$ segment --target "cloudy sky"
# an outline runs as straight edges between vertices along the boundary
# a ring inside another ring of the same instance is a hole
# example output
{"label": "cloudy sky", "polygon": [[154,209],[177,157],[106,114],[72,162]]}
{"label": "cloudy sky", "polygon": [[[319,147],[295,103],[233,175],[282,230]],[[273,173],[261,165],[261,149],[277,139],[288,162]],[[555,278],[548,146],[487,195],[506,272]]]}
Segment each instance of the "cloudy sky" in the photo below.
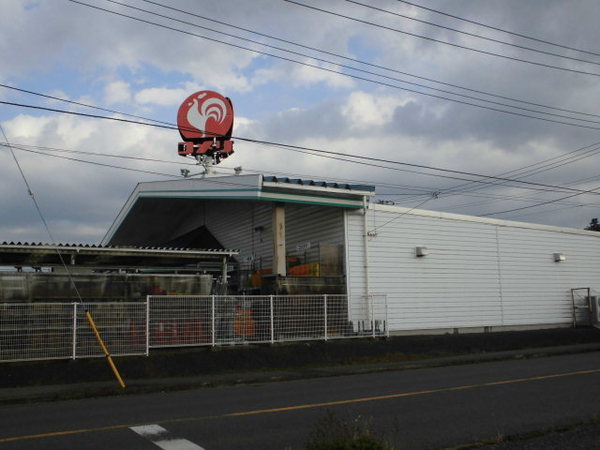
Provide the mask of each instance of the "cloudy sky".
{"label": "cloudy sky", "polygon": [[[377,200],[410,207],[581,228],[600,215],[600,197],[591,189],[600,192],[600,51],[600,2],[551,0],[445,1],[347,0],[172,0],[168,9],[147,0],[1,0],[0,9],[0,123],[6,136],[0,135],[0,241],[49,241],[15,160],[22,169],[56,241],[98,243],[139,181],[176,179],[185,167],[196,175],[201,169],[177,154],[178,131],[31,108],[38,107],[148,122],[124,114],[175,124],[178,107],[187,96],[198,90],[215,90],[231,98],[235,109],[235,155],[218,165],[220,174],[231,174],[238,165],[246,172],[376,184]],[[268,142],[320,149],[320,156],[275,145]],[[65,102],[61,99],[105,109],[94,109]],[[250,144],[244,138],[266,141]]]}

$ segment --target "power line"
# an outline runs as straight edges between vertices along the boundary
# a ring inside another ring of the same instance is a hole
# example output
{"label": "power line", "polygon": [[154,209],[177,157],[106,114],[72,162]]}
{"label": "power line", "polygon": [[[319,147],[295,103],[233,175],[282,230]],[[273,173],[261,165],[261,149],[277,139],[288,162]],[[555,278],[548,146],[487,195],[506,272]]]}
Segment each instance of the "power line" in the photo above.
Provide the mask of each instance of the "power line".
{"label": "power line", "polygon": [[[16,144],[12,144],[12,147],[18,149],[32,153],[59,158],[61,159],[112,168],[116,169],[132,171],[141,173],[157,175],[174,178],[173,174],[167,174],[159,172],[136,169],[108,164],[98,163],[98,162],[49,154],[34,150],[26,147],[36,147]],[[178,164],[176,162],[124,156],[71,150],[42,147],[38,148],[45,150],[49,149],[56,151],[63,152],[78,153],[90,155],[112,157],[119,157],[127,159],[140,160],[153,162],[172,163]],[[362,180],[355,182],[377,184],[381,186],[406,188],[407,187],[390,184],[380,184]],[[493,196],[487,196],[488,198],[513,199],[518,199],[521,197],[511,196],[507,197]],[[469,206],[471,204],[465,204],[461,205],[454,205],[453,208],[465,206]],[[429,197],[432,195],[429,189],[425,195]],[[382,196],[392,195],[390,194],[378,194]],[[8,145],[0,143],[0,145],[8,147]],[[408,189],[415,189],[409,185]],[[486,197],[480,194],[479,196]],[[419,205],[414,208],[418,208]]]}
{"label": "power line", "polygon": [[[313,47],[247,28],[242,27],[210,17],[197,14],[169,6],[160,4],[151,0],[140,0],[147,3],[205,20],[270,39],[331,56],[356,63],[415,78],[488,96],[544,108],[587,116],[596,117],[600,117],[600,114],[587,113],[523,100],[471,88],[438,80],[402,71],[388,67],[353,58],[333,52]],[[206,27],[202,27],[223,35],[222,31],[210,29]],[[417,85],[431,89],[435,89],[425,85]],[[238,36],[230,35],[238,39],[245,39]],[[410,83],[409,81],[403,80],[398,80],[405,83]],[[157,14],[146,10],[142,10],[152,14]],[[459,94],[451,92],[454,96]],[[128,7],[130,6],[119,3],[117,3]],[[198,26],[197,24],[191,24],[189,25]]]}
{"label": "power line", "polygon": [[[46,151],[65,153],[80,154],[88,156],[96,156],[101,157],[125,159],[129,160],[156,163],[197,166],[197,163],[188,163],[175,161],[111,154],[58,148],[15,143],[11,143],[11,147],[26,151],[32,151],[39,150],[35,153],[46,155]],[[430,193],[432,189],[410,185],[405,185],[389,183],[382,183],[378,181],[362,180],[353,180],[345,178],[343,179],[337,179],[337,181],[342,181],[346,183],[356,183],[403,189]],[[282,174],[285,176],[289,176],[311,178],[315,178],[315,175],[310,175],[294,173],[293,175],[287,172],[273,171],[268,171],[273,174]],[[222,166],[220,165],[215,169],[224,170],[235,170],[235,168]],[[109,166],[120,169],[135,170],[119,166]],[[77,160],[76,161],[93,163],[95,161]],[[260,172],[256,169],[248,168],[249,171]],[[336,181],[336,178],[328,176],[331,181]],[[0,143],[1,147],[7,145]],[[51,157],[57,155],[47,155]],[[415,194],[405,194],[409,196]],[[161,174],[166,176],[168,174]]]}
{"label": "power line", "polygon": [[[425,92],[349,73],[340,72],[336,70],[314,64],[298,61],[290,58],[228,42],[161,24],[92,5],[76,0],[68,0],[74,3],[101,11],[162,28],[230,46],[236,48],[271,57],[327,72],[387,87],[452,102],[516,116],[588,129],[598,130],[598,127],[552,119],[545,117],[539,117],[517,112],[479,104]],[[453,95],[475,99],[482,102],[499,104],[511,108],[524,110],[538,114],[562,117],[571,120],[598,123],[598,122],[573,117],[569,117],[541,111],[536,111],[513,105],[506,105],[488,100],[472,97],[457,93],[448,92]],[[356,71],[373,75],[379,77],[395,80],[401,83],[416,84],[411,82],[400,80],[380,74],[375,73],[310,56],[284,49],[279,50],[301,55],[308,58]],[[440,89],[422,86],[427,89],[441,91]],[[263,44],[253,41],[258,44],[269,46],[268,44]],[[106,0],[113,2],[115,0]]]}
{"label": "power line", "polygon": [[542,54],[595,65],[600,65],[600,63],[598,62],[568,56],[526,46],[508,42],[488,37],[458,29],[442,25],[391,11],[371,5],[364,4],[355,0],[345,0],[346,2],[358,5],[370,9],[424,24],[472,37],[517,48]]}
{"label": "power line", "polygon": [[[317,156],[327,155],[342,158],[353,158],[359,161],[344,160],[348,162],[371,165],[375,162],[410,167],[481,178],[477,180],[466,179],[454,176],[436,174],[420,173],[422,175],[427,175],[445,178],[456,179],[463,181],[471,181],[486,184],[492,184],[483,180],[487,179],[513,182],[531,188],[535,188],[538,190],[547,190],[547,189],[564,191],[581,192],[579,190],[566,187],[520,180],[490,175],[485,175],[471,172],[425,165],[364,156],[294,145],[237,136],[232,136],[233,139],[252,143],[268,145],[291,150],[310,152]],[[165,125],[143,122],[138,122],[131,120],[90,114],[31,105],[20,104],[11,102],[0,101],[0,104],[4,104],[22,107],[81,116],[89,118],[104,119],[128,123],[161,128],[176,129],[176,127]]]}
{"label": "power line", "polygon": [[[0,123],[0,130],[5,140],[5,144],[0,143],[0,144],[8,148],[17,167],[23,181],[27,189],[28,194],[32,201],[44,227],[53,245],[56,243],[53,235],[35,195],[28,180],[10,143],[2,125]],[[63,266],[79,301],[82,302],[82,298],[70,271],[59,249],[55,245],[55,250],[59,259]]]}
{"label": "power line", "polygon": [[403,34],[433,42],[448,45],[454,47],[463,49],[490,56],[493,56],[509,60],[538,66],[563,71],[600,77],[600,73],[596,73],[562,67],[544,63],[532,61],[488,51],[474,48],[429,37],[379,24],[354,17],[349,16],[298,2],[294,0],[282,0],[302,7],[361,23],[371,26]]}
{"label": "power line", "polygon": [[[288,49],[275,46],[239,36],[196,24],[130,5],[114,0],[104,0],[107,2],[115,4],[138,11],[176,22],[210,31],[247,42],[264,46],[269,48],[299,56],[313,59],[317,61],[338,66],[347,69],[393,81],[395,81],[451,95],[505,107],[519,109],[524,111],[572,120],[596,124],[600,124],[599,121],[585,119],[531,109],[490,100],[483,99],[479,97],[458,93],[392,77],[374,72],[338,63],[328,60]],[[179,12],[184,11],[174,8],[169,8]],[[142,0],[152,4],[156,4],[147,0]],[[321,50],[313,49],[314,51],[321,52]],[[365,63],[358,61],[361,65]],[[336,57],[345,58],[339,55]],[[205,20],[203,16],[198,16]],[[336,73],[345,74],[335,71]]]}
{"label": "power line", "polygon": [[[512,201],[523,202],[531,204],[535,202],[536,206],[541,201],[546,201],[541,199],[524,196],[510,195],[502,195],[475,193],[461,193],[459,196],[483,198],[504,201]],[[478,201],[456,204],[452,204],[444,207],[443,210],[456,210],[460,208],[471,207],[489,204],[489,200],[485,201]],[[393,198],[397,197],[398,193],[378,193],[377,197],[389,197]],[[401,204],[424,196],[413,196],[412,199],[402,199]],[[558,200],[554,203],[566,205],[574,205],[570,202],[566,202]],[[600,207],[598,204],[584,204],[579,203],[578,205],[593,207]],[[440,195],[444,191],[439,191]]]}
{"label": "power line", "polygon": [[[175,126],[170,124],[167,122],[159,121],[155,119],[128,114],[123,112],[77,102],[55,96],[51,96],[33,91],[19,88],[12,86],[0,84],[0,86],[22,92],[53,99],[54,100],[61,101],[69,103],[105,111],[109,111],[118,114],[140,118],[146,121],[155,123],[166,124],[165,128],[175,129]],[[562,155],[542,161],[517,169],[501,174],[502,175],[506,175],[518,172],[530,167],[537,166],[544,162],[551,161],[563,158],[573,158],[568,156],[566,156],[600,144],[600,143],[595,143],[588,146],[572,151],[566,155]],[[462,189],[456,189],[469,184],[473,184],[473,180],[467,180],[469,182],[443,191],[446,195],[465,192],[469,190]],[[548,170],[564,165],[574,161],[572,160],[554,166],[547,169]],[[484,183],[488,185],[497,185],[506,184],[506,182],[500,183]],[[529,171],[528,175],[538,173],[542,171],[538,169],[534,172]],[[411,173],[424,174],[420,172],[408,171]],[[92,117],[104,118],[108,118],[104,116],[94,116]],[[134,123],[138,124],[139,122],[130,121]],[[581,157],[576,160],[582,159],[584,157]],[[428,189],[423,188],[428,192]],[[63,112],[65,111],[61,110],[59,111]],[[432,173],[427,175],[433,175]],[[456,179],[453,176],[452,179]],[[473,191],[473,188],[469,191]],[[462,180],[467,181],[463,179]]]}
{"label": "power line", "polygon": [[[165,176],[171,178],[179,178],[172,175],[158,172],[141,170],[101,163],[58,155],[54,155],[29,149],[21,148],[14,146],[19,150],[46,156],[95,165],[111,168],[132,171],[149,174]],[[595,193],[600,187],[597,188],[557,199],[542,202],[532,205],[480,215],[480,217],[484,217],[494,215],[517,211],[559,202],[563,200],[587,193]],[[390,220],[382,225],[376,227],[375,232],[377,228],[382,228],[391,222],[396,220],[423,205],[433,199],[437,199],[440,191],[436,191],[428,194],[428,198],[397,217]],[[591,207],[595,205],[587,205],[581,204],[568,207],[589,206]],[[48,231],[53,244],[55,241],[53,237],[48,228]],[[11,148],[10,144],[4,144],[0,143],[1,146]],[[224,184],[232,185],[236,185],[236,183],[227,182]],[[48,226],[43,218],[45,228]],[[28,186],[31,197],[33,194]]]}
{"label": "power line", "polygon": [[[542,111],[504,103],[433,87],[393,77],[347,65],[341,64],[325,59],[292,50],[279,47],[257,41],[196,24],[123,3],[115,0],[105,0],[105,1],[162,18],[213,32],[237,39],[295,55],[313,59],[317,61],[338,66],[347,69],[370,75],[435,91],[468,99],[505,107],[517,109],[528,112],[566,119],[596,124],[600,124],[599,121],[567,116],[560,114]],[[310,47],[311,50],[327,54],[329,53]],[[167,7],[165,8],[185,13],[183,10]],[[370,64],[349,58],[351,60],[360,64]],[[341,55],[333,54],[338,58],[348,59]],[[142,0],[152,4],[157,4],[149,0]],[[207,20],[204,16],[192,15]],[[287,43],[298,45],[289,41],[284,41]],[[345,75],[344,73],[335,71],[335,73],[339,73]],[[392,70],[384,68],[384,70]]]}
{"label": "power line", "polygon": [[[580,191],[580,190],[542,183],[530,182],[498,176],[477,174],[472,172],[437,167],[420,164],[395,161],[379,158],[370,157],[330,151],[321,149],[313,149],[305,147],[295,146],[286,144],[268,143],[272,145],[280,145],[286,148],[293,149],[300,149],[332,155],[336,155],[370,161],[382,162],[430,170],[438,171],[455,174],[480,177],[484,179],[489,179],[514,182],[527,185],[563,190]],[[471,180],[477,182],[480,180]],[[588,193],[587,192],[580,192],[581,193]]]}
{"label": "power line", "polygon": [[588,54],[596,56],[600,56],[600,54],[595,52],[572,47],[542,39],[511,31],[480,22],[469,19],[431,8],[427,7],[411,2],[404,0],[395,0],[397,1],[414,7],[459,20],[497,31],[533,41],[565,49]]}
{"label": "power line", "polygon": [[[74,103],[79,105],[102,110],[110,111],[118,114],[129,115],[119,111],[111,110],[81,103],[75,102],[65,99],[59,97],[49,96],[32,91],[22,89],[11,86],[4,85],[2,86],[11,89],[15,89],[19,91],[29,93],[35,95],[39,95],[43,97],[49,97],[55,100],[64,101],[70,103]],[[469,192],[464,189],[457,190],[456,188],[452,188],[449,190],[444,188],[443,192],[447,195],[454,195],[466,192]],[[529,167],[539,165],[541,162],[539,162],[520,169],[507,172],[504,175],[517,172]],[[142,119],[153,122],[167,124],[169,123],[148,118],[142,117]],[[542,162],[549,161],[562,158],[568,158],[565,154],[549,159]],[[425,174],[421,172],[413,171],[407,171],[410,173],[414,173],[421,175],[439,176],[441,175],[429,174]],[[569,153],[569,154],[577,152],[588,148],[598,144],[596,143]],[[496,182],[490,183],[486,181],[485,185],[497,185],[506,184],[507,182],[500,183]],[[574,161],[567,161],[550,168],[555,168]],[[472,184],[473,180],[467,180],[470,182],[459,186],[464,186],[468,184]],[[430,189],[425,188],[419,188],[429,193]],[[447,177],[446,178],[466,180],[465,179],[453,177]],[[374,166],[389,169],[389,167],[376,165]],[[334,158],[340,160],[345,161],[345,158]],[[532,173],[538,173],[543,170],[538,170]],[[103,116],[97,116],[100,118],[107,118]],[[168,126],[168,128],[176,128],[173,126]],[[131,122],[135,124],[139,122]],[[140,160],[144,158],[136,158]],[[408,195],[415,195],[413,194],[405,194]],[[589,177],[592,179],[596,177]],[[133,117],[139,117],[138,115]],[[549,168],[544,170],[550,170]],[[582,159],[583,157],[577,158]],[[474,189],[469,190],[473,191]]]}
{"label": "power line", "polygon": [[[500,174],[503,176],[518,174],[520,179],[558,168],[598,154],[600,142],[596,143],[577,149],[568,153],[544,160]],[[473,183],[465,183],[449,189],[444,192],[447,194],[461,193],[468,192],[472,192],[479,189],[479,187],[474,187],[469,190],[465,187]],[[502,185],[506,182],[500,182],[496,185]],[[562,160],[560,162],[555,160]]]}
{"label": "power line", "polygon": [[[537,204],[546,200],[544,200],[537,198],[530,198],[522,196],[508,196],[496,195],[474,194],[469,194],[465,193],[460,196],[471,196],[483,198],[486,198],[504,201],[510,201],[525,202],[530,204],[534,203]],[[448,208],[455,209],[460,208],[477,206],[489,204],[489,201],[478,201],[474,202],[463,203],[454,205],[447,206]],[[571,205],[572,203],[558,200],[554,203],[566,205]],[[600,205],[596,204],[591,204],[588,206],[593,206],[600,207]]]}
{"label": "power line", "polygon": [[146,121],[168,125],[172,125],[167,122],[160,121],[155,119],[148,118],[141,116],[123,112],[116,110],[97,106],[71,100],[38,92],[21,88],[14,86],[8,85],[0,82],[0,87],[32,95],[38,96],[52,100],[63,102],[83,107],[95,109],[101,111],[122,115],[135,118]]}
{"label": "power line", "polygon": [[[156,175],[165,176],[171,178],[179,178],[172,175],[159,172],[135,169],[90,161],[58,155],[54,155],[15,146],[15,148],[32,153],[59,158],[67,160],[79,162],[106,167],[132,171]],[[596,191],[600,189],[600,187],[593,189],[582,191],[575,194],[548,201],[541,202],[533,205],[485,214],[480,216],[488,216],[523,210],[548,204],[557,203],[563,200],[587,193],[599,194]],[[430,192],[427,199],[410,210],[409,212],[421,206],[433,198],[437,198],[440,192],[438,191],[433,193]],[[0,143],[0,145],[10,148],[12,152],[12,149],[9,143],[5,144]],[[236,183],[227,183],[231,185]],[[31,192],[30,188],[28,187],[29,191]]]}
{"label": "power line", "polygon": [[151,158],[120,155],[105,153],[93,152],[50,147],[13,143],[11,145],[15,148],[19,148],[25,150],[33,149],[34,150],[59,152],[64,153],[83,154],[89,156],[95,156],[113,158],[123,159],[155,163],[172,164],[181,166],[182,165],[197,166],[197,163],[185,163],[181,161],[163,160]]}
{"label": "power line", "polygon": [[494,212],[480,215],[480,217],[483,217],[496,215],[528,209],[554,203],[580,195],[587,193],[598,193],[595,191],[600,190],[600,186],[593,189],[579,193],[574,194],[556,199],[542,202],[532,205],[507,210]]}
{"label": "power line", "polygon": [[532,212],[521,214],[513,215],[509,216],[506,220],[512,220],[516,218],[533,215],[540,214],[546,214],[552,212],[560,211],[569,209],[578,208],[597,208],[597,206],[592,205],[580,204],[576,204],[571,206],[567,206],[545,210],[542,212]]}
{"label": "power line", "polygon": [[399,215],[389,220],[383,224],[379,226],[375,225],[374,229],[372,231],[376,233],[378,228],[379,229],[380,229],[399,219],[408,214],[414,210],[419,208],[430,201],[438,198],[438,193],[434,192],[426,199],[415,206],[411,208]]}
{"label": "power line", "polygon": [[[16,149],[27,152],[66,160],[90,164],[110,168],[124,170],[148,174],[163,176],[171,178],[179,178],[173,175],[154,171],[143,170],[125,167],[102,163],[94,161],[85,160],[77,158],[69,157],[61,155],[57,155],[43,152],[19,147],[15,146]],[[0,146],[9,147],[5,144],[0,143]]]}
{"label": "power line", "polygon": [[40,110],[59,113],[85,117],[90,118],[110,120],[115,121],[132,124],[143,125],[159,128],[176,130],[178,128],[174,125],[164,125],[160,123],[150,123],[137,121],[115,117],[111,117],[98,115],[79,112],[47,107],[24,104],[14,102],[0,101],[0,104],[4,104],[6,105]]}
{"label": "power line", "polygon": [[[365,162],[360,160],[361,159],[389,162],[394,162],[376,158],[372,158],[322,150],[305,148],[284,144],[266,143],[266,145],[281,147],[293,151],[323,158],[332,159],[347,163],[351,163],[392,170],[424,176],[464,181],[470,181],[485,185],[496,185],[496,182],[488,181],[483,180],[489,176],[483,176],[479,179],[475,180],[455,176],[438,174],[434,173],[422,172],[377,164],[370,162]],[[555,189],[547,189],[538,187],[526,186],[512,186],[521,189],[525,189],[548,192],[562,192]],[[360,159],[357,161],[349,159],[347,157]],[[407,163],[405,164],[411,166],[412,164]],[[403,165],[406,163],[400,163]]]}
{"label": "power line", "polygon": [[[470,189],[472,190],[453,192],[443,191],[445,196],[452,195],[471,196],[489,198],[493,198],[503,200],[514,200],[521,201],[534,200],[537,207],[539,200],[522,196],[513,195],[505,196],[507,195],[480,194],[472,193],[480,189]],[[565,184],[565,186],[581,185],[582,184],[591,181],[595,181],[600,178],[600,176],[596,175],[594,176],[577,179]],[[452,205],[451,208],[456,208],[468,206],[477,206],[488,202],[471,202],[457,205]],[[591,204],[583,205],[584,206],[597,207],[598,205]],[[561,202],[561,198],[551,201],[557,203]],[[506,183],[497,183],[496,186],[504,185]],[[511,173],[516,171],[506,172]],[[592,145],[599,145],[597,143]],[[583,147],[584,149],[588,147]],[[577,151],[582,149],[578,149]]]}

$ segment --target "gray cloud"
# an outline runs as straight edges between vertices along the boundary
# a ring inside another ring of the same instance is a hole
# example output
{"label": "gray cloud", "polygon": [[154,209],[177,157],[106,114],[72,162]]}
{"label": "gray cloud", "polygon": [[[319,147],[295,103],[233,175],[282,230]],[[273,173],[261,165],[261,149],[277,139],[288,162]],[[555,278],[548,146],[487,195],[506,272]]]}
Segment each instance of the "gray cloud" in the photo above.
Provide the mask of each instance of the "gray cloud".
{"label": "gray cloud", "polygon": [[[573,150],[599,140],[599,132],[511,116],[358,81],[339,83],[334,77],[286,63],[94,11],[68,2],[9,0],[3,3],[0,18],[0,60],[9,61],[0,77],[16,85],[44,91],[60,90],[69,96],[103,104],[106,85],[123,80],[131,87],[131,104],[118,105],[148,115],[168,114],[157,118],[173,123],[177,107],[157,109],[155,102],[142,103],[134,95],[142,89],[187,90],[185,83],[222,91],[235,102],[243,97],[246,135],[263,139],[490,174],[500,173]],[[288,39],[404,71],[536,103],[597,114],[600,78],[526,65],[432,43],[332,17],[281,2],[226,0],[212,3],[207,15]],[[137,182],[157,177],[18,153],[46,214],[60,240],[98,242]],[[2,108],[0,120],[13,142],[173,160],[178,134],[45,114],[30,117],[17,128],[16,115],[30,116],[30,111]],[[590,0],[574,4],[556,0],[541,3],[512,0],[497,3],[456,0],[426,4],[453,14],[592,51],[600,40],[596,19],[600,12],[600,3]],[[333,174],[351,179],[420,186],[427,190],[446,189],[460,182],[304,156],[238,142],[236,154],[226,164],[289,172],[324,178]],[[44,240],[41,227],[9,154],[2,150],[0,172],[0,239]],[[460,36],[339,2],[323,6],[396,27],[511,55],[600,73],[600,66],[570,62]],[[579,203],[595,205],[595,196],[576,197],[572,203],[522,211],[522,219],[581,227],[594,215],[594,205],[553,211]],[[523,202],[475,197],[441,197],[424,205],[429,208],[478,214],[527,205]],[[532,181],[560,184],[595,174],[597,163],[593,157],[532,177]],[[546,49],[552,48],[421,11],[416,16],[506,40]],[[137,162],[128,166],[178,175],[179,167]],[[522,191],[497,188],[480,192],[495,195],[525,195]],[[172,4],[184,10],[199,11],[197,1],[181,0]],[[0,91],[2,99],[31,101],[30,97]],[[277,106],[267,112],[246,105],[265,105],[272,96]],[[558,197],[554,194],[526,193],[540,201]],[[392,0],[383,6],[401,11],[412,11]],[[413,197],[404,204],[414,206],[423,200]],[[125,165],[122,161],[99,159],[103,162]],[[575,52],[552,49],[576,57]]]}

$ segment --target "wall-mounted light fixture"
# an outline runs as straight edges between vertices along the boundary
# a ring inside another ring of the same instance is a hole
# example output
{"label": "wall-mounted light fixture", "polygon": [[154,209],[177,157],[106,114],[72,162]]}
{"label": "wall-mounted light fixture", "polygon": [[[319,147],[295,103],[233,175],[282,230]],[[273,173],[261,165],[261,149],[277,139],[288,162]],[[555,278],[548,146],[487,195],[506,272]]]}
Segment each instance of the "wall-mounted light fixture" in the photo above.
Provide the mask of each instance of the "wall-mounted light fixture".
{"label": "wall-mounted light fixture", "polygon": [[429,254],[429,251],[427,247],[419,246],[418,245],[415,249],[415,255],[418,257],[423,257]]}
{"label": "wall-mounted light fixture", "polygon": [[560,253],[553,253],[554,261],[557,262],[561,262],[566,261],[566,258],[564,254]]}

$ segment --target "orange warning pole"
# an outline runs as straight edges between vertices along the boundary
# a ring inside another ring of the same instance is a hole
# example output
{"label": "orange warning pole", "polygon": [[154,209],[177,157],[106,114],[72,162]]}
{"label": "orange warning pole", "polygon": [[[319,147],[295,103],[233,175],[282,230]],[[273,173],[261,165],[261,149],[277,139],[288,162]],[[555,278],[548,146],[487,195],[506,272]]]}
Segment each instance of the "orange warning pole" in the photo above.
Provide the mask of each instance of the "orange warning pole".
{"label": "orange warning pole", "polygon": [[114,363],[106,346],[103,341],[97,328],[90,312],[86,310],[86,316],[91,327],[94,332],[98,342],[104,353],[107,359],[108,363],[112,370],[118,382],[122,388],[125,388],[126,386],[117,369]]}

